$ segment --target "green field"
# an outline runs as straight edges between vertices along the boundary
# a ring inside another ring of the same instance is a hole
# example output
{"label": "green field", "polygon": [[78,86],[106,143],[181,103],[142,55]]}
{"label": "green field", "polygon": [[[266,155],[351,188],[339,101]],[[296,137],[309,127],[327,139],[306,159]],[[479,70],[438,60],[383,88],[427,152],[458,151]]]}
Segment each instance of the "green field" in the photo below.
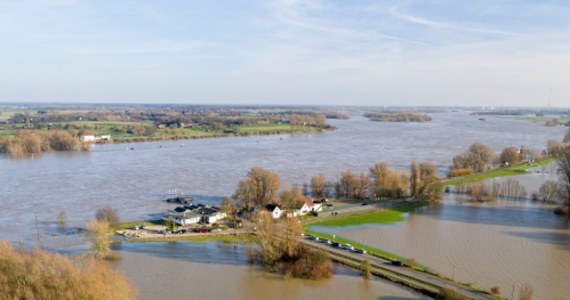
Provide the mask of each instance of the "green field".
{"label": "green field", "polygon": [[503,168],[474,174],[458,178],[453,178],[448,180],[444,180],[444,184],[452,186],[464,183],[469,183],[489,179],[500,177],[508,176],[512,176],[523,175],[528,174],[528,170],[532,168],[549,164],[554,162],[556,160],[553,158],[549,158],[536,162],[532,164],[523,164],[516,166],[508,168]]}
{"label": "green field", "polygon": [[312,225],[324,226],[331,227],[339,227],[354,226],[366,224],[383,224],[385,225],[394,223],[404,221],[403,211],[391,210],[383,210],[351,216],[331,219],[318,222],[311,224]]}
{"label": "green field", "polygon": [[34,110],[27,110],[23,109],[19,110],[15,109],[17,110],[0,110],[0,121],[4,121],[12,117],[14,114],[19,113],[29,113],[32,115],[36,114],[38,112]]}

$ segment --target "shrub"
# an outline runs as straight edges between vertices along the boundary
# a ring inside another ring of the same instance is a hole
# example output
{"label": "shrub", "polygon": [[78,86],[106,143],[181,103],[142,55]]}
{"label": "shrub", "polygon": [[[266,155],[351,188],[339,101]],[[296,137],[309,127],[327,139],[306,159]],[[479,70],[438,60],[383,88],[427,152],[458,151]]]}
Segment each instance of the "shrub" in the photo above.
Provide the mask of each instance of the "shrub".
{"label": "shrub", "polygon": [[497,285],[494,286],[490,288],[491,293],[496,295],[500,295],[500,287]]}
{"label": "shrub", "polygon": [[38,249],[28,252],[13,249],[9,242],[3,241],[0,246],[0,298],[7,299],[135,299],[137,293],[133,286],[129,283],[124,275],[110,268],[103,262],[87,256],[76,257],[71,259],[57,254],[52,254]]}
{"label": "shrub", "polygon": [[465,176],[469,175],[473,173],[473,169],[469,168],[456,168],[458,169],[453,169],[449,172],[448,177],[454,177]]}
{"label": "shrub", "polygon": [[66,212],[62,211],[58,214],[57,221],[58,225],[63,226],[65,226],[67,222]]}
{"label": "shrub", "polygon": [[118,214],[113,208],[109,206],[105,206],[105,207],[98,209],[95,215],[96,219],[100,221],[104,221],[108,223],[109,225],[114,226],[118,225],[120,222]]}
{"label": "shrub", "polygon": [[444,300],[470,300],[470,298],[463,295],[453,288],[443,288],[437,298],[437,299]]}

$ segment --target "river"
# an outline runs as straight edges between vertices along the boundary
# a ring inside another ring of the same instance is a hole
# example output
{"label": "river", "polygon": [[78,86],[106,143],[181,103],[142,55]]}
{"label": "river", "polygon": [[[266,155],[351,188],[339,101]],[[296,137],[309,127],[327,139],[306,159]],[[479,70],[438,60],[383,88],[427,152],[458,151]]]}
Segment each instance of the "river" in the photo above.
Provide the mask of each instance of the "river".
{"label": "river", "polygon": [[[349,120],[330,120],[338,129],[330,132],[301,135],[282,135],[105,145],[96,145],[89,153],[50,153],[32,158],[14,159],[0,155],[0,238],[29,245],[37,244],[36,217],[44,246],[49,249],[85,249],[82,239],[58,235],[59,231],[53,223],[60,211],[66,211],[69,226],[84,226],[98,208],[109,204],[117,209],[123,220],[146,218],[152,213],[163,211],[170,206],[161,201],[169,190],[177,190],[193,196],[197,202],[216,203],[233,192],[238,182],[252,166],[260,166],[274,170],[280,175],[284,184],[301,184],[318,172],[322,172],[332,179],[346,169],[364,173],[376,162],[385,162],[395,168],[406,169],[413,160],[434,162],[444,173],[454,156],[465,151],[472,142],[483,142],[497,151],[509,146],[544,149],[548,139],[561,139],[565,129],[504,118],[489,117],[481,121],[465,112],[433,113],[433,121],[428,123],[378,123],[354,114]],[[513,214],[502,213],[489,216],[489,209],[476,207],[468,210],[469,214],[456,210],[452,200],[448,204],[431,208],[431,212],[411,214],[407,222],[381,231],[390,237],[376,242],[379,247],[413,257],[421,263],[437,266],[449,276],[455,270],[460,278],[488,288],[491,282],[501,283],[500,279],[517,284],[525,279],[506,276],[502,268],[478,264],[482,257],[491,257],[496,261],[503,261],[505,256],[514,256],[518,262],[529,261],[516,269],[517,274],[543,274],[545,263],[518,250],[528,246],[512,248],[513,253],[504,254],[505,243],[528,243],[536,246],[543,258],[560,265],[559,272],[548,276],[538,276],[543,280],[530,283],[538,294],[545,295],[544,289],[564,286],[562,278],[568,278],[563,262],[568,261],[569,254],[567,245],[549,242],[553,233],[566,240],[568,230],[546,228],[536,221],[524,226],[513,225],[513,220],[533,218],[536,214],[534,204]],[[463,245],[470,243],[478,244],[485,251],[448,247],[452,244]],[[486,281],[484,269],[493,269],[500,278]],[[438,237],[437,244],[419,234],[433,228],[432,237]],[[439,253],[444,248],[461,256],[453,258]],[[489,229],[479,234],[471,234],[474,225]],[[440,259],[433,259],[421,252],[434,252]],[[472,261],[468,266],[458,268],[460,260]],[[483,222],[479,215],[502,221]],[[437,234],[445,230],[458,233],[449,236]],[[558,281],[559,285],[544,285],[542,281]],[[509,285],[500,284],[506,294]],[[512,227],[527,231],[516,233]],[[428,244],[429,251],[421,250]],[[491,232],[500,232],[496,238]]]}

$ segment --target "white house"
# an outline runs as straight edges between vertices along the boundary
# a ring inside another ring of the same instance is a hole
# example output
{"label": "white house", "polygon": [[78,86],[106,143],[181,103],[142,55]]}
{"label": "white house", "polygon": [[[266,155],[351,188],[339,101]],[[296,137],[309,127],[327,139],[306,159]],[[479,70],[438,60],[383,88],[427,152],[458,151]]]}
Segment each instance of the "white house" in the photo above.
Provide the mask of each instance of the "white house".
{"label": "white house", "polygon": [[265,210],[271,213],[272,217],[275,219],[281,218],[283,214],[283,210],[280,209],[278,205],[274,204],[268,204],[265,206]]}
{"label": "white house", "polygon": [[84,132],[81,136],[81,140],[84,142],[94,142],[95,140],[95,135],[93,133],[89,132]]}
{"label": "white house", "polygon": [[214,212],[216,213],[211,213],[213,214],[203,216],[203,219],[208,222],[207,223],[211,224],[215,223],[219,220],[221,220],[227,217],[227,214],[224,212]]}

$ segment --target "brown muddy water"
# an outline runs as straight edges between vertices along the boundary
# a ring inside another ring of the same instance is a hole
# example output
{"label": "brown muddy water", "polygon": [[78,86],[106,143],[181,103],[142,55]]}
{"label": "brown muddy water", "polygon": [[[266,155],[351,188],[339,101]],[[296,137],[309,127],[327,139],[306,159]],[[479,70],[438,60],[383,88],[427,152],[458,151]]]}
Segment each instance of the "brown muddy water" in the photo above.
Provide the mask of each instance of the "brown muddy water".
{"label": "brown muddy water", "polygon": [[[426,266],[432,270],[463,282],[471,283],[480,288],[488,290],[494,286],[499,286],[502,295],[510,299],[514,288],[514,296],[518,297],[518,288],[525,283],[531,285],[534,290],[534,299],[570,299],[570,286],[566,283],[570,277],[570,225],[565,219],[554,216],[552,212],[553,206],[525,200],[501,200],[493,204],[459,204],[466,199],[462,196],[450,194],[445,197],[444,203],[421,208],[412,213],[408,214],[405,221],[386,226],[368,225],[340,228],[330,228],[316,227],[316,229],[338,235],[410,258]],[[529,183],[528,187],[539,186],[538,182],[552,177],[547,175],[532,175],[528,176],[513,177],[523,183]]]}
{"label": "brown muddy water", "polygon": [[[172,207],[161,201],[171,189],[191,194],[197,202],[217,204],[225,196],[232,194],[238,182],[253,165],[268,168],[279,173],[284,184],[301,184],[320,171],[332,179],[346,169],[365,173],[374,163],[385,162],[393,168],[407,169],[412,160],[432,161],[445,173],[454,156],[466,150],[472,142],[482,142],[489,145],[498,152],[505,147],[510,146],[544,149],[548,139],[561,139],[566,129],[548,127],[530,122],[489,117],[481,121],[465,112],[431,114],[434,121],[427,123],[375,123],[356,115],[348,120],[331,120],[338,130],[318,134],[264,136],[108,145],[95,145],[90,153],[52,153],[25,159],[12,159],[0,154],[0,238],[29,246],[37,244],[38,227],[43,247],[55,251],[74,252],[87,250],[81,235],[68,235],[66,229],[59,229],[54,223],[60,211],[66,211],[69,227],[82,227],[91,219],[98,208],[109,204],[117,210],[123,220],[144,219]],[[485,288],[499,283],[504,295],[509,295],[513,284],[530,283],[541,299],[556,299],[570,293],[566,283],[570,266],[569,232],[565,224],[559,224],[547,208],[528,203],[482,207],[458,206],[452,198],[443,205],[426,208],[410,215],[406,222],[387,228],[366,227],[344,232],[348,237],[363,238],[379,247],[409,257],[438,271]],[[179,264],[203,265],[203,262],[184,262],[165,256],[131,251],[125,257],[125,263],[139,261],[141,268],[153,259],[172,266]],[[244,266],[225,265],[230,273],[249,274]],[[298,290],[304,295],[315,293],[299,282]],[[142,276],[137,270],[128,276]]]}
{"label": "brown muddy water", "polygon": [[247,265],[242,245],[218,242],[198,243],[177,242],[171,243],[124,244],[119,247],[122,260],[116,266],[124,272],[139,289],[141,299],[245,299],[372,299],[383,300],[430,299],[415,292],[382,280],[365,280],[355,271],[336,265],[334,277],[328,280],[309,280],[287,279],[263,271],[256,267]]}

